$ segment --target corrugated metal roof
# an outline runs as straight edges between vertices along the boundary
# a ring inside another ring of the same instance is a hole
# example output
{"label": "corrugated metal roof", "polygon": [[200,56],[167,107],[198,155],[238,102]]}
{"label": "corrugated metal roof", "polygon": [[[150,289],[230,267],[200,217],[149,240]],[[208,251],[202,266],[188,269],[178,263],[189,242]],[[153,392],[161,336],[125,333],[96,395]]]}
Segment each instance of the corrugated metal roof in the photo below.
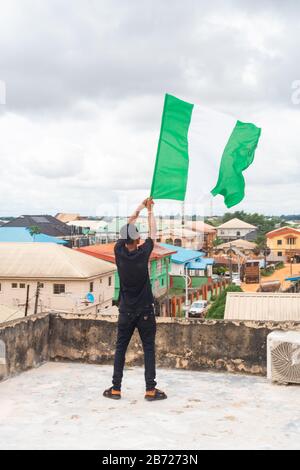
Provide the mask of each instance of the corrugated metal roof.
{"label": "corrugated metal roof", "polygon": [[[91,256],[111,262],[115,262],[115,258],[114,249],[115,243],[107,243],[103,244],[92,245],[85,247],[79,248],[76,250]],[[151,254],[150,259],[159,259],[164,257],[169,256],[176,251],[164,247],[163,244],[156,243]]]}
{"label": "corrugated metal roof", "polygon": [[294,293],[250,293],[228,292],[227,294],[225,312],[224,318],[228,320],[247,320],[270,321],[300,321],[300,294]]}
{"label": "corrugated metal roof", "polygon": [[50,236],[42,233],[38,234],[34,237],[30,235],[30,231],[24,227],[9,227],[3,226],[5,227],[0,227],[0,242],[32,242],[34,241],[39,242],[43,242],[51,243],[66,244],[67,241]]}
{"label": "corrugated metal roof", "polygon": [[253,225],[243,221],[237,218],[234,218],[218,226],[217,229],[221,229],[223,228],[228,229],[232,229],[247,228],[256,229],[257,227]]}
{"label": "corrugated metal roof", "polygon": [[0,243],[0,278],[7,278],[28,279],[32,278],[47,279],[84,279],[94,277],[105,273],[114,271],[115,267],[105,261],[96,259],[72,249],[53,243],[41,243],[37,242],[29,243],[19,243]]}

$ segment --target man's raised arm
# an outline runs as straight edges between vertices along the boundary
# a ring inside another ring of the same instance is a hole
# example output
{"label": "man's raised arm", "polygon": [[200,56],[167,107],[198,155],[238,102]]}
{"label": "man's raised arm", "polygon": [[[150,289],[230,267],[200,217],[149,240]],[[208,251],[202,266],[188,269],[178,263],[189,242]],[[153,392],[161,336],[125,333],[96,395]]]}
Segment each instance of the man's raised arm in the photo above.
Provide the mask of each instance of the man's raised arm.
{"label": "man's raised arm", "polygon": [[156,221],[155,219],[153,210],[154,202],[152,198],[148,198],[146,202],[146,206],[148,211],[148,227],[149,232],[148,236],[155,242],[156,241],[157,233]]}
{"label": "man's raised arm", "polygon": [[131,222],[131,224],[135,223],[135,222],[139,215],[142,210],[146,207],[147,199],[145,199],[137,208],[131,216],[128,220],[129,225]]}

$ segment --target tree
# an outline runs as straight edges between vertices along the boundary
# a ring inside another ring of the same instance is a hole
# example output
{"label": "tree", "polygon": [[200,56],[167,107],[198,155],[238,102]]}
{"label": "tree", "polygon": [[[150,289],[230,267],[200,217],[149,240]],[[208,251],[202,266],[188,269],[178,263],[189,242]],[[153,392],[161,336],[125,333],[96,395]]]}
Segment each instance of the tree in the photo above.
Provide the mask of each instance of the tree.
{"label": "tree", "polygon": [[230,284],[212,303],[208,311],[206,318],[209,319],[224,319],[225,307],[226,302],[227,292],[243,292],[241,288],[240,287],[233,284]]}
{"label": "tree", "polygon": [[33,237],[33,241],[35,241],[36,234],[37,235],[41,233],[41,229],[37,226],[31,226],[27,228],[27,229],[32,237]]}
{"label": "tree", "polygon": [[225,242],[221,239],[222,238],[216,237],[213,241],[213,246],[215,247]]}

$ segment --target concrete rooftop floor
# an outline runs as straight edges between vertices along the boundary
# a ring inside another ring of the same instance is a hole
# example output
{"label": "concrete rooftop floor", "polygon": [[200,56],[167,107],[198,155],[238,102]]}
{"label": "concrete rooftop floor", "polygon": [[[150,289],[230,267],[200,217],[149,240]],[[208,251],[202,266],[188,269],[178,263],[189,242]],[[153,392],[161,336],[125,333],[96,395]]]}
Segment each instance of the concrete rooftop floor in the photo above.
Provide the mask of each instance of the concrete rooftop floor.
{"label": "concrete rooftop floor", "polygon": [[285,386],[271,385],[266,378],[209,372],[158,369],[159,386],[169,394],[168,400],[152,403],[143,400],[143,368],[126,369],[124,379],[123,398],[117,402],[102,397],[103,388],[110,386],[112,367],[74,363],[49,363],[0,383],[0,449],[7,449],[250,449],[300,449],[300,386]]}

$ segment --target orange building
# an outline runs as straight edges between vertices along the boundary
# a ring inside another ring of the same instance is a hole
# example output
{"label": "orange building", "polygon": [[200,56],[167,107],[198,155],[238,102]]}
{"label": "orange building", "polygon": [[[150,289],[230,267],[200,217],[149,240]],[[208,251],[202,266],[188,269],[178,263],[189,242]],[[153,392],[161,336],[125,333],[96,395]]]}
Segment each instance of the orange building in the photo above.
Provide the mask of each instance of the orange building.
{"label": "orange building", "polygon": [[268,258],[268,261],[277,261],[290,262],[292,261],[298,263],[300,262],[300,230],[295,228],[287,227],[281,227],[266,234],[267,242],[267,246],[270,248],[271,252]]}

